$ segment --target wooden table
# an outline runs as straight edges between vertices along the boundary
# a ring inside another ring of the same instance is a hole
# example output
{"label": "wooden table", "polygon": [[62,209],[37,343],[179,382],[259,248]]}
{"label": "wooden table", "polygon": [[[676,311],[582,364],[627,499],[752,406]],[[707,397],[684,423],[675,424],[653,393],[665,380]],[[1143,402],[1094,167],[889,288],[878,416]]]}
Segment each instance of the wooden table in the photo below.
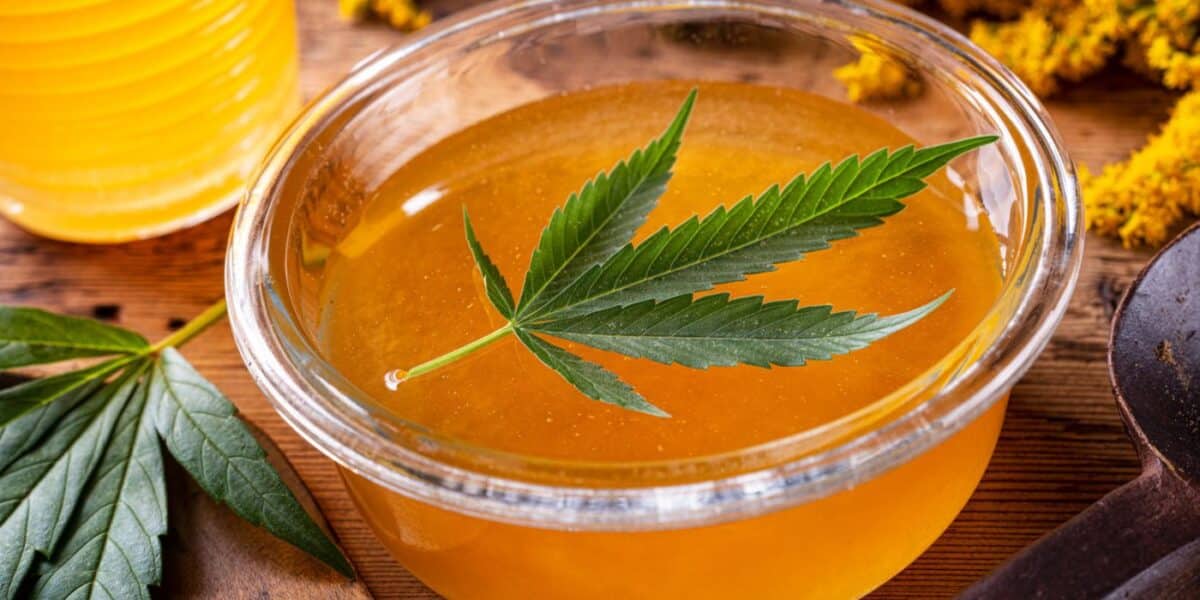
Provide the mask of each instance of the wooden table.
{"label": "wooden table", "polygon": [[[1129,251],[1108,240],[1089,235],[1085,267],[1067,315],[1045,353],[1015,389],[997,452],[978,491],[947,533],[918,561],[874,594],[873,598],[937,598],[951,595],[1014,552],[1136,474],[1139,469],[1112,401],[1105,363],[1109,318],[1121,293],[1147,259],[1150,253]],[[37,239],[0,220],[0,301],[106,318],[156,339],[221,296],[223,259],[230,214],[165,238],[120,246],[86,247]],[[304,442],[276,415],[247,375],[226,326],[220,325],[188,346],[185,355],[239,405],[245,417],[265,430],[283,450],[310,489],[372,592],[377,598],[427,599],[436,597],[388,556],[353,508],[331,461]],[[1048,104],[1077,162],[1096,166],[1125,156],[1164,120],[1174,98],[1131,75],[1113,71],[1075,88]],[[336,0],[299,0],[304,92],[311,96],[335,80],[361,58],[404,35],[379,25],[349,26],[336,19]]]}

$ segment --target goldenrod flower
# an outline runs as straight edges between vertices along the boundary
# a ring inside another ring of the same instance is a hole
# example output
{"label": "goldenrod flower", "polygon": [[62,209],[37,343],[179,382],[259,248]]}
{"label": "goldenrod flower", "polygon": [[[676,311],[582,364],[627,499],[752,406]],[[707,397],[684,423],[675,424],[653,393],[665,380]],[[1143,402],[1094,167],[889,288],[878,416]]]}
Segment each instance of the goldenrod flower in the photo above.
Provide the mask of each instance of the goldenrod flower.
{"label": "goldenrod flower", "polygon": [[423,28],[431,22],[432,16],[430,12],[419,7],[415,0],[339,0],[339,11],[342,17],[351,20],[360,20],[373,16],[385,21],[395,28],[405,31],[413,31]]}
{"label": "goldenrod flower", "polygon": [[1200,216],[1200,91],[1193,91],[1182,98],[1159,134],[1150,138],[1147,145],[1133,154],[1127,161],[1106,167],[1100,175],[1095,176],[1085,173],[1082,179],[1086,220],[1090,228],[1102,234],[1119,237],[1126,246],[1157,245],[1167,240],[1172,231],[1188,217]]}
{"label": "goldenrod flower", "polygon": [[971,28],[971,39],[1010,67],[1040,96],[1055,92],[1061,81],[1077,81],[1101,69],[1115,53],[1123,31],[1121,18],[1117,10],[1104,10],[1113,6],[1111,0],[1068,3],[1059,0],[1059,6],[1037,5],[1024,12],[1017,21],[1000,23],[976,21]]}
{"label": "goldenrod flower", "polygon": [[854,46],[860,51],[859,61],[837,68],[834,72],[834,76],[845,85],[848,97],[853,103],[873,99],[886,99],[916,96],[921,90],[920,81],[897,59],[858,41],[853,41]]}
{"label": "goldenrod flower", "polygon": [[366,18],[370,13],[370,0],[339,0],[339,14],[343,19],[355,21]]}
{"label": "goldenrod flower", "polygon": [[1176,88],[1194,87],[1200,80],[1200,38],[1196,29],[1200,26],[1200,3],[1193,0],[1161,0],[1157,2],[1137,2],[1125,8],[1130,16],[1131,28],[1137,31],[1136,40],[1145,53],[1144,63],[1152,69],[1160,72],[1165,86]]}

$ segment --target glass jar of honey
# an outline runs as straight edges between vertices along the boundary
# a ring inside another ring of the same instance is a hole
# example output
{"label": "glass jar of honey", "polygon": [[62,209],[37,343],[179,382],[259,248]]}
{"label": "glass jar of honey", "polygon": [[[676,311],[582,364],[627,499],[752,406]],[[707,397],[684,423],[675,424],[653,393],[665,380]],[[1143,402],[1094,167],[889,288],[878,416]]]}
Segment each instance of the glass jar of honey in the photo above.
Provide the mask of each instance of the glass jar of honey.
{"label": "glass jar of honey", "polygon": [[144,238],[194,224],[231,207],[241,196],[252,172],[299,105],[295,11],[291,0],[102,0],[86,2],[59,0],[32,2],[0,0],[0,214],[29,231],[61,240],[95,243],[114,243]]}

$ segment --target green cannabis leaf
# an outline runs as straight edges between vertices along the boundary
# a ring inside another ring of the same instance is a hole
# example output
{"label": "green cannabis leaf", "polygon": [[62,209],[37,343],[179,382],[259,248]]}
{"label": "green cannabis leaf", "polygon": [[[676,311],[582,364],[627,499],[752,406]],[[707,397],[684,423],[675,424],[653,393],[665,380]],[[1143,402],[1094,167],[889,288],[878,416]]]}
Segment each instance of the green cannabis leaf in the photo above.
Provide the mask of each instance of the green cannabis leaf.
{"label": "green cannabis leaf", "polygon": [[111,357],[89,367],[34,380],[0,390],[0,600],[28,594],[35,598],[93,597],[150,598],[148,587],[160,582],[162,567],[160,536],[166,532],[166,497],[161,445],[195,477],[202,488],[240,516],[309,553],[351,578],[354,571],[339,549],[312,520],[280,478],[227,399],[197,373],[175,349],[225,314],[221,301],[168,338],[152,346],[135,333],[98,322],[25,308],[0,307],[0,359],[4,368],[86,357]]}
{"label": "green cannabis leaf", "polygon": [[506,318],[512,319],[514,310],[514,300],[507,283],[495,265],[484,251],[477,240],[468,213],[464,207],[463,215],[466,238],[475,261],[481,273],[489,299],[501,314]]}
{"label": "green cannabis leaf", "polygon": [[516,333],[521,342],[535,354],[540,361],[561,374],[587,397],[631,410],[662,417],[666,417],[670,415],[648,402],[630,386],[609,371],[593,363],[586,361],[563,349],[553,345],[522,330],[517,329]]}
{"label": "green cannabis leaf", "polygon": [[833,311],[831,306],[800,306],[797,301],[764,302],[762,297],[731,298],[727,293],[696,298],[695,294],[797,260],[872,227],[905,208],[901,200],[925,189],[925,179],[955,158],[998,139],[994,136],[981,136],[923,148],[881,149],[860,160],[856,155],[799,175],[781,188],[773,185],[757,197],[748,196],[727,209],[721,206],[703,218],[693,217],[673,228],[661,228],[639,244],[629,243],[665,190],[697,95],[692,91],[663,135],[588,182],[553,213],[532,255],[518,301],[480,243],[464,209],[464,226],[468,245],[481,274],[488,299],[508,323],[488,335],[424,363],[388,374],[391,381],[403,382],[447,366],[513,333],[535,356],[589,398],[654,416],[668,416],[611,372],[541,338],[537,333],[633,357],[696,368],[745,364],[763,367],[798,366],[857,350],[915,323],[944,303],[950,292],[920,307],[892,316]]}
{"label": "green cannabis leaf", "polygon": [[104,379],[129,364],[129,358],[111,360],[88,368],[29,381],[0,391],[0,427],[28,412],[41,406],[59,401],[70,402],[72,398],[84,397],[96,389]]}

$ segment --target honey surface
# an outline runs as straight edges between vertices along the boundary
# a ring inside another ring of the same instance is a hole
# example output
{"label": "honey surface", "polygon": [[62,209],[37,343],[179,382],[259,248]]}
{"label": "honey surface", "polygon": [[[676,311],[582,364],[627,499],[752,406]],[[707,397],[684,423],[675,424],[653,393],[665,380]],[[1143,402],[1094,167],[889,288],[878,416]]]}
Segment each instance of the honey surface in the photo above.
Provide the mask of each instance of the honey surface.
{"label": "honey surface", "polygon": [[[773,440],[817,426],[872,403],[934,365],[977,326],[997,296],[1001,282],[1000,250],[995,236],[972,196],[939,171],[928,189],[906,200],[908,208],[879,226],[799,261],[717,290],[887,314],[912,309],[954,288],[952,299],[923,321],[859,352],[792,368],[727,367],[696,371],[560,343],[613,371],[673,417],[662,419],[629,412],[587,399],[510,337],[452,366],[389,390],[384,381],[388,370],[415,365],[490,333],[504,322],[487,300],[463,238],[462,209],[468,206],[480,241],[517,292],[530,255],[551,212],[585,181],[661,133],[692,84],[663,82],[600,89],[548,99],[484,121],[438,143],[409,162],[383,186],[358,225],[338,246],[324,270],[321,345],[329,360],[353,382],[397,414],[446,435],[486,447],[537,456],[586,460],[657,460],[723,452]],[[733,202],[830,161],[915,142],[889,124],[861,109],[800,92],[752,85],[700,84],[700,95],[668,190],[637,237]]]}

